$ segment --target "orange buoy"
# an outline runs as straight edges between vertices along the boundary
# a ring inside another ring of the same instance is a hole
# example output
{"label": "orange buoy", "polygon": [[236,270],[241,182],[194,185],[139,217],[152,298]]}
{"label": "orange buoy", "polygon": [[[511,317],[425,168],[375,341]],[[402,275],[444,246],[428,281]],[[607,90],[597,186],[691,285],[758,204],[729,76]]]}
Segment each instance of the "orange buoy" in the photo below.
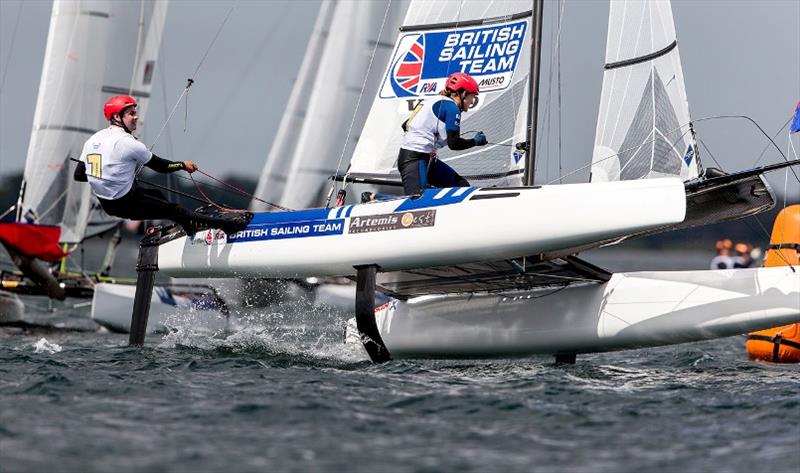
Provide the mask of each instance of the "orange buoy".
{"label": "orange buoy", "polygon": [[[768,361],[779,363],[800,363],[800,323],[793,324],[751,333],[747,337],[746,348],[750,359]],[[764,264],[765,267],[772,267],[789,265],[800,266],[800,205],[792,205],[782,210],[776,218]]]}

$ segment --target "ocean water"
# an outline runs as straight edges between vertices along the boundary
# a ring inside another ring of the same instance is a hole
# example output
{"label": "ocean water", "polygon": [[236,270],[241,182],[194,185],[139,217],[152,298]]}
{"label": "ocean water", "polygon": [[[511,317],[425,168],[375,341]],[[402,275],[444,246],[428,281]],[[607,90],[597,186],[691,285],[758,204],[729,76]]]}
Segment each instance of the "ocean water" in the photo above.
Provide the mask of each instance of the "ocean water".
{"label": "ocean water", "polygon": [[776,365],[747,361],[743,336],[679,346],[580,356],[576,365],[558,365],[544,356],[504,359],[404,359],[377,366],[368,362],[360,347],[342,344],[344,324],[349,314],[300,302],[269,309],[249,309],[238,313],[239,327],[231,333],[207,333],[194,329],[189,315],[172,320],[169,334],[148,337],[145,348],[127,348],[127,335],[0,328],[0,472],[288,471],[407,472],[475,471],[608,472],[660,471],[671,472],[800,472],[800,365]]}

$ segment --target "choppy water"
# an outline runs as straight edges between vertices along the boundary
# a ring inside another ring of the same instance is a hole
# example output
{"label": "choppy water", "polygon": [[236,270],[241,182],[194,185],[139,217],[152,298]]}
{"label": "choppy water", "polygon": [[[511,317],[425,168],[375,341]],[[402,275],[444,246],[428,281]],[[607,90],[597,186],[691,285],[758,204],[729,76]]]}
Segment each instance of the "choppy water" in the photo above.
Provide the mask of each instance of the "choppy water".
{"label": "choppy water", "polygon": [[285,306],[282,310],[249,310],[237,332],[219,335],[196,332],[186,320],[177,321],[170,335],[149,337],[145,349],[127,348],[127,335],[78,333],[0,331],[0,471],[73,471],[77,472],[138,471],[576,471],[609,472],[626,471],[800,471],[800,365],[782,366],[749,362],[743,352],[743,337],[666,348],[579,356],[576,366],[555,365],[549,357],[482,360],[401,360],[378,366],[367,362],[360,348],[341,344],[345,314],[327,310]]}

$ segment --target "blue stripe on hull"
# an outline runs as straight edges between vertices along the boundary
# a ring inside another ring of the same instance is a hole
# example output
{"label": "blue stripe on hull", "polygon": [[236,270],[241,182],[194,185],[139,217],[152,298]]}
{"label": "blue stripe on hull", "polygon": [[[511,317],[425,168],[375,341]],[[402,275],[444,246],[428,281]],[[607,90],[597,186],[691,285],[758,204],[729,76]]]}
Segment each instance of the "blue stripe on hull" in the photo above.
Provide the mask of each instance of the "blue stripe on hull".
{"label": "blue stripe on hull", "polygon": [[[322,208],[281,212],[257,212],[246,228],[228,239],[229,243],[278,239],[311,237],[344,234],[345,220],[350,217],[356,205],[349,205],[334,209]],[[463,202],[479,188],[467,187],[445,189],[428,189],[420,196],[416,198],[406,198],[402,200],[393,212],[403,212],[413,210],[457,204]]]}

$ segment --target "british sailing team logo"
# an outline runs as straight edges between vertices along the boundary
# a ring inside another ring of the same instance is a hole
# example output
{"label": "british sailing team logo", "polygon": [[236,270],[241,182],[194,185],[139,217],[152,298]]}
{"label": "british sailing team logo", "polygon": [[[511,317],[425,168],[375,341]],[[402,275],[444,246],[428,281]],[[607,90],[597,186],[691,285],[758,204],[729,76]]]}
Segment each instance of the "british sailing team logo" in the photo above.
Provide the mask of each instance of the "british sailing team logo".
{"label": "british sailing team logo", "polygon": [[422,32],[407,32],[398,37],[390,63],[379,92],[380,99],[404,99],[436,95],[444,86],[449,75],[455,72],[465,72],[474,77],[479,84],[481,92],[490,92],[502,90],[510,86],[525,42],[529,18],[520,18],[486,25],[448,28]]}
{"label": "british sailing team logo", "polygon": [[424,59],[425,39],[424,35],[419,34],[405,55],[400,57],[393,65],[390,75],[391,84],[396,97],[412,97],[417,96],[417,87],[420,81]]}

